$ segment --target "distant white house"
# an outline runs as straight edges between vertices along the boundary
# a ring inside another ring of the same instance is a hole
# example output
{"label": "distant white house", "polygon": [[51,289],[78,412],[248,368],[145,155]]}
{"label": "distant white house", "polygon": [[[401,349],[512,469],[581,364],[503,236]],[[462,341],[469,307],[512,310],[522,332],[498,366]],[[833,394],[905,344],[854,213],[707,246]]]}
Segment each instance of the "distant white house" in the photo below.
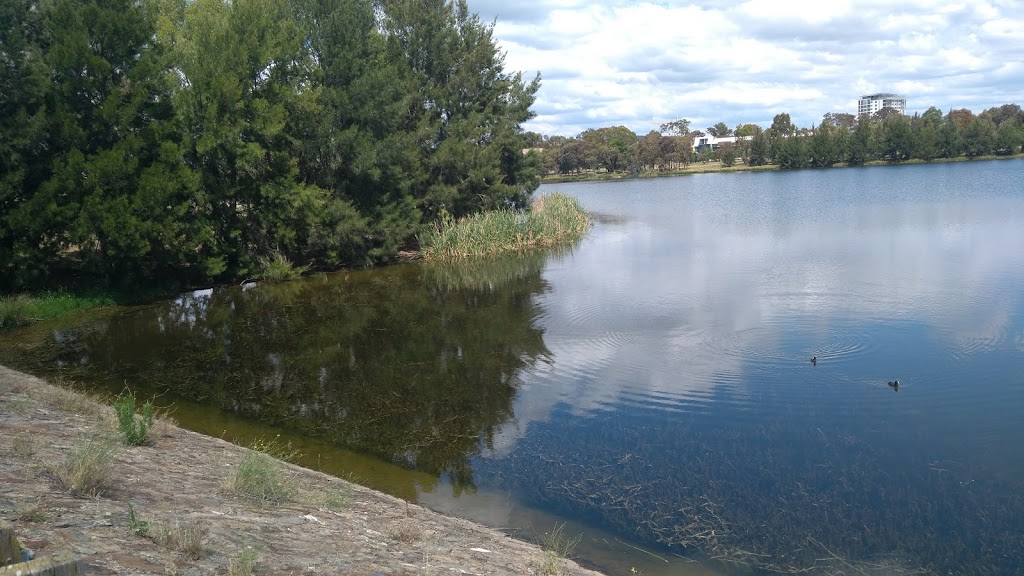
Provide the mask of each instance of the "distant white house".
{"label": "distant white house", "polygon": [[709,147],[712,151],[716,149],[722,144],[727,143],[734,143],[741,139],[746,140],[752,139],[749,135],[741,138],[734,135],[722,137],[716,137],[702,132],[702,136],[694,136],[693,141],[693,149],[696,153]]}
{"label": "distant white house", "polygon": [[906,113],[906,98],[896,94],[888,93],[879,93],[862,96],[859,100],[858,107],[858,115],[870,115],[879,111],[884,108],[890,108],[895,110],[904,116]]}

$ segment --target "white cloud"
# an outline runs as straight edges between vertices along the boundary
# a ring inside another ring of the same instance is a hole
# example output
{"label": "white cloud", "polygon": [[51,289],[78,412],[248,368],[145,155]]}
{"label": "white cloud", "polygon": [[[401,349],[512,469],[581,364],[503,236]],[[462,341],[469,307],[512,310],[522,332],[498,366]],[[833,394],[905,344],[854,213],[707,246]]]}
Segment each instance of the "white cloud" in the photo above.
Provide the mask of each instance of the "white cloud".
{"label": "white cloud", "polygon": [[1020,100],[1024,85],[1024,3],[1013,0],[905,0],[897,4],[886,0],[732,0],[603,1],[549,0],[516,4],[493,0],[470,0],[470,7],[488,21],[496,17],[495,37],[506,54],[506,69],[542,73],[543,81],[535,108],[539,115],[527,127],[549,134],[575,135],[587,128],[624,124],[642,135],[666,121],[686,117],[699,127],[723,121],[732,126],[744,122],[769,123],[775,114],[786,111],[802,127],[819,122],[824,112],[855,111],[856,99],[865,92],[897,91],[907,97],[909,111],[923,111],[933,104],[941,109],[966,107],[976,110]]}

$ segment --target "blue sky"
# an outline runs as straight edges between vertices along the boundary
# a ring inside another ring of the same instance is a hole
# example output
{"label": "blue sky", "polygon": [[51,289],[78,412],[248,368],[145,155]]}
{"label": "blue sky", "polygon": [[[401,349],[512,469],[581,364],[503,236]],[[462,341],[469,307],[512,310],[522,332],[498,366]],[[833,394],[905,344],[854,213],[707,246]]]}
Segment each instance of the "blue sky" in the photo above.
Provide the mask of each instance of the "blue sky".
{"label": "blue sky", "polygon": [[776,113],[787,112],[798,127],[816,125],[826,112],[855,112],[859,95],[893,91],[908,98],[908,112],[922,112],[929,107],[983,109],[1007,103],[1024,104],[1024,0],[660,0],[609,0],[601,3],[576,0],[467,0],[484,21],[496,20],[495,37],[506,56],[506,70],[542,74],[542,85],[534,109],[538,116],[525,127],[546,134],[575,135],[587,128],[624,125],[642,135],[666,121],[688,117],[698,129],[723,121],[731,127],[748,122],[768,126]]}

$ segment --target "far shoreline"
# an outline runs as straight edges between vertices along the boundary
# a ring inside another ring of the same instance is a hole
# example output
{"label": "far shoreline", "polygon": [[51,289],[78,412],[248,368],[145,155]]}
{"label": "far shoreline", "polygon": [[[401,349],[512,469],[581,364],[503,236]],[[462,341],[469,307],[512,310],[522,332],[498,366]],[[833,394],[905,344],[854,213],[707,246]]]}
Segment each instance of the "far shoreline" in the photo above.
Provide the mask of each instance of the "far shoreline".
{"label": "far shoreline", "polygon": [[626,172],[603,172],[595,171],[574,175],[546,175],[541,178],[541,184],[551,184],[624,180],[633,180],[703,174],[770,171],[775,172],[793,172],[809,170],[825,170],[847,168],[886,166],[899,166],[929,164],[971,162],[1014,159],[1024,158],[1024,153],[1009,155],[987,155],[971,158],[964,156],[953,158],[937,158],[930,160],[913,159],[901,162],[893,162],[876,160],[857,165],[850,165],[846,163],[838,163],[829,167],[804,168],[784,170],[775,164],[752,166],[740,164],[729,167],[723,167],[719,161],[695,162],[680,170],[648,171],[637,174]]}

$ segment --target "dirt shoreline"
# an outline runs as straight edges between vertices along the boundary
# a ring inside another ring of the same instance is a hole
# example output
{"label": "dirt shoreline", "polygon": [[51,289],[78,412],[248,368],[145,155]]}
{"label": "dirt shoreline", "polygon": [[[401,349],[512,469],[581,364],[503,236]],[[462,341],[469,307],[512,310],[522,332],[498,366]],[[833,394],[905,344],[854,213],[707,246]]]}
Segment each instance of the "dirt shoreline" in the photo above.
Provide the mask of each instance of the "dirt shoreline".
{"label": "dirt shoreline", "polygon": [[[160,422],[154,430],[152,446],[128,447],[118,442],[113,409],[82,395],[0,366],[0,518],[14,523],[20,540],[40,557],[69,551],[84,559],[89,575],[177,574],[187,576],[214,574],[351,574],[373,576],[380,574],[598,575],[530,544],[472,522],[447,516],[343,480],[283,462],[281,471],[298,489],[294,496],[282,504],[264,504],[228,491],[223,487],[248,449]],[[110,440],[115,448],[109,489],[99,496],[75,496],[60,484],[51,470],[84,443]]]}

